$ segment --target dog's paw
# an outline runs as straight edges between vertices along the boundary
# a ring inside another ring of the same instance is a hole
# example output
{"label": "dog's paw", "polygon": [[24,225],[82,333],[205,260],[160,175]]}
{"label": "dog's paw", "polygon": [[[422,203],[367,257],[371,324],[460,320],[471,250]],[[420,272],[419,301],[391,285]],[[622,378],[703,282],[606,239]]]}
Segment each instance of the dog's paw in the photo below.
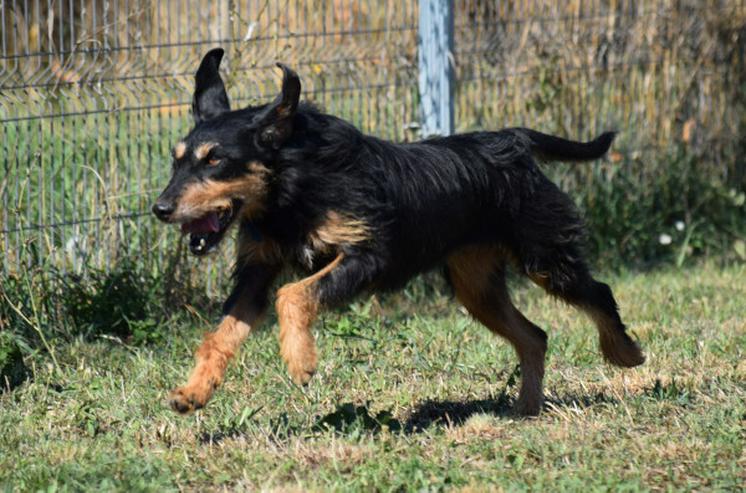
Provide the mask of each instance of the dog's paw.
{"label": "dog's paw", "polygon": [[639,345],[625,332],[615,332],[612,336],[601,337],[601,348],[605,359],[610,363],[616,366],[627,368],[638,366],[645,362],[645,357]]}
{"label": "dog's paw", "polygon": [[189,414],[203,407],[210,398],[210,394],[205,392],[200,392],[195,389],[185,387],[181,387],[173,390],[169,395],[169,404],[171,409],[181,414]]}
{"label": "dog's paw", "polygon": [[316,371],[316,363],[317,365],[315,354],[304,358],[299,358],[288,362],[288,371],[293,381],[298,385],[306,385],[312,378]]}
{"label": "dog's paw", "polygon": [[281,337],[281,356],[283,360],[287,365],[288,371],[293,381],[298,385],[303,385],[307,384],[316,372],[317,364],[317,355],[314,341],[310,333],[305,332],[292,337]]}
{"label": "dog's paw", "polygon": [[539,415],[543,406],[543,399],[539,398],[540,399],[533,398],[529,399],[525,398],[524,399],[520,398],[515,403],[513,407],[513,415],[524,417],[534,417]]}

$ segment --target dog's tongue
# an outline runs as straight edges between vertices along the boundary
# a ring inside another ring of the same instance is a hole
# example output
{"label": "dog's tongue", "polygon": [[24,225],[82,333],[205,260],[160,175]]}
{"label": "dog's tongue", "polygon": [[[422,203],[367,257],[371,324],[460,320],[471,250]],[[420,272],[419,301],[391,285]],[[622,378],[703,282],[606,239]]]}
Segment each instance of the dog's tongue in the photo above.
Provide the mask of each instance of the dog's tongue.
{"label": "dog's tongue", "polygon": [[200,234],[218,232],[220,228],[219,219],[217,213],[209,213],[202,217],[181,225],[181,229],[183,233]]}

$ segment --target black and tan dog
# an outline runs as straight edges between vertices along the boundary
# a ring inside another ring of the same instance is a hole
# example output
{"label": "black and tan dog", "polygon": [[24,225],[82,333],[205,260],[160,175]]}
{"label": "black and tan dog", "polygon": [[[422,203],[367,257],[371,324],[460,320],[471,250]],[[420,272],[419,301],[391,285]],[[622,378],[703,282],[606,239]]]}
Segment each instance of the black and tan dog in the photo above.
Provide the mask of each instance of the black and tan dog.
{"label": "black and tan dog", "polygon": [[218,68],[224,51],[216,48],[205,55],[198,70],[193,103],[194,128],[173,150],[173,176],[152,209],[162,221],[180,224],[183,231],[190,234],[190,250],[200,256],[215,248],[234,223],[238,229],[238,255],[233,292],[225,303],[225,315],[217,330],[207,335],[196,353],[196,365],[186,385],[172,392],[171,406],[182,413],[203,407],[223,379],[227,363],[256,324],[265,309],[274,279],[285,266],[307,271],[307,277],[279,288],[276,299],[281,354],[294,381],[306,384],[316,370],[317,356],[311,326],[321,308],[343,303],[364,292],[397,289],[417,274],[443,265],[457,298],[478,321],[513,344],[520,360],[522,383],[515,410],[523,414],[538,414],[542,405],[542,384],[547,336],[512,305],[504,278],[509,263],[548,292],[584,310],[597,325],[602,353],[610,363],[630,368],[645,361],[638,345],[628,336],[609,286],[593,279],[581,253],[582,222],[571,200],[543,175],[534,159],[589,160],[603,156],[614,138],[609,132],[588,143],[572,142],[524,128],[434,138],[411,144],[396,144],[365,135],[346,122],[299,101],[302,86],[296,73],[283,65],[282,91],[273,103],[231,111]]}

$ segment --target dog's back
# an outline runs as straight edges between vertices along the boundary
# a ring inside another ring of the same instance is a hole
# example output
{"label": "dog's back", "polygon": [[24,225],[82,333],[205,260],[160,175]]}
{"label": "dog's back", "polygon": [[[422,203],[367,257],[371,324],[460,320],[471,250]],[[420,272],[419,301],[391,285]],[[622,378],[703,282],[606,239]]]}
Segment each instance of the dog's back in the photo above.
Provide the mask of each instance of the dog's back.
{"label": "dog's back", "polygon": [[310,275],[277,290],[276,306],[280,331],[280,352],[297,384],[307,383],[316,369],[317,357],[311,326],[320,309],[349,301],[361,293],[398,287],[418,273],[442,264],[459,301],[476,319],[514,345],[521,363],[522,384],[515,410],[528,415],[540,412],[547,334],[523,316],[511,302],[505,278],[506,265],[510,263],[546,291],[586,311],[597,325],[602,352],[608,361],[621,366],[634,366],[645,361],[639,348],[626,332],[609,286],[594,280],[582,256],[582,223],[572,201],[540,171],[535,158],[586,160],[603,156],[614,137],[608,133],[589,143],[575,142],[526,129],[471,133],[407,144],[395,144],[362,134],[348,123],[299,102],[301,87],[299,75],[284,65],[282,91],[271,104],[232,111],[218,68],[223,52],[218,48],[206,54],[197,72],[193,108],[195,128],[173,148],[173,178],[152,208],[160,220],[180,224],[195,255],[204,255],[218,246],[233,223],[240,225],[234,288],[225,305],[226,315],[216,331],[208,335],[197,353],[197,363],[188,383],[172,393],[171,406],[182,413],[203,407],[223,378],[228,361],[261,317],[274,280],[289,263],[304,266]]}
{"label": "dog's back", "polygon": [[[328,194],[338,199],[337,207],[344,208],[359,217],[371,217],[376,231],[371,248],[390,251],[389,268],[380,273],[379,288],[396,288],[416,274],[436,266],[450,252],[464,245],[485,243],[498,244],[514,253],[514,258],[526,257],[527,266],[541,263],[529,254],[541,254],[542,245],[555,245],[558,241],[575,246],[582,237],[582,224],[571,200],[546,178],[537,165],[535,157],[578,161],[598,158],[608,150],[614,135],[608,132],[588,143],[575,142],[520,127],[493,132],[479,132],[434,138],[410,144],[396,144],[360,134],[353,163],[345,163],[342,159],[320,164],[330,188]],[[346,190],[338,190],[338,183],[356,177]],[[337,180],[329,178],[339,173]]]}

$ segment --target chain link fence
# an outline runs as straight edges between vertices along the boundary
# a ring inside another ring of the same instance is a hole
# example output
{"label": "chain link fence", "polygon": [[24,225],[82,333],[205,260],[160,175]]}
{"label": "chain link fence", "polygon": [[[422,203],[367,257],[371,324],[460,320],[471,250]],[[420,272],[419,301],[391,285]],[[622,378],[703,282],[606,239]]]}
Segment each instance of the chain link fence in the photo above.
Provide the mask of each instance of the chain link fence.
{"label": "chain link fence", "polygon": [[[0,2],[0,262],[4,274],[44,265],[80,272],[88,266],[105,267],[125,256],[158,261],[179,242],[175,230],[157,225],[148,212],[150,204],[169,177],[171,145],[191,127],[190,104],[194,72],[203,53],[217,45],[227,51],[223,71],[234,106],[265,102],[277,93],[279,77],[273,63],[281,60],[297,70],[303,80],[305,97],[370,133],[390,139],[411,140],[418,137],[419,105],[417,78],[418,3],[413,0],[142,1],[138,0],[32,0]],[[746,11],[744,0],[502,0],[452,0],[455,130],[524,125],[563,135],[588,138],[601,129],[620,129],[616,153],[631,153],[643,159],[667,146],[685,145],[707,150],[712,171],[742,183],[744,174],[743,103]],[[574,171],[566,176],[567,186],[583,182],[583,171]]]}

